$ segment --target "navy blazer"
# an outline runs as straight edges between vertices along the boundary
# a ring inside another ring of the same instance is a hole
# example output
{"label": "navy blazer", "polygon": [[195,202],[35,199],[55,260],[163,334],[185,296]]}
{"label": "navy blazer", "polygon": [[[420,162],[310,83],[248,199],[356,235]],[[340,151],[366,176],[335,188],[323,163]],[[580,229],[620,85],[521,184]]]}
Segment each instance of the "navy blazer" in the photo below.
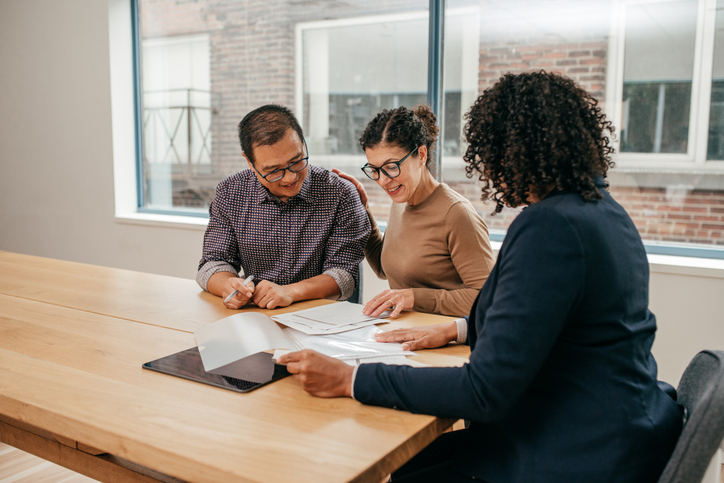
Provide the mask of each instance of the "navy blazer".
{"label": "navy blazer", "polygon": [[650,351],[656,328],[655,316],[648,310],[649,265],[641,239],[627,212],[607,194],[600,179],[601,200],[585,203],[579,195],[555,191],[522,211],[510,226],[494,267],[471,311],[467,336],[471,349],[470,363],[458,368],[416,368],[367,363],[359,367],[354,384],[354,398],[364,403],[447,417],[471,420],[465,443],[454,459],[455,469],[491,483],[536,482],[627,482],[638,483],[655,482],[666,464],[681,431],[682,421],[678,404],[657,384],[656,364]]}

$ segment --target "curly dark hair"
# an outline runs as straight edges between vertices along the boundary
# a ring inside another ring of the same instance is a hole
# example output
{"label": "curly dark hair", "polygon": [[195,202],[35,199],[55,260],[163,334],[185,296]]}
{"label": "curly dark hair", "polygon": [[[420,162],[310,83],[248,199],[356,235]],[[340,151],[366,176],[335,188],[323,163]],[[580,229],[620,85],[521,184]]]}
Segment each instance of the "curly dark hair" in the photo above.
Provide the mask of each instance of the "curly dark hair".
{"label": "curly dark hair", "polygon": [[365,151],[368,147],[373,148],[381,144],[401,147],[409,151],[423,145],[427,146],[428,154],[426,166],[429,170],[433,163],[433,151],[438,135],[439,129],[437,125],[436,117],[429,106],[419,105],[411,110],[403,106],[390,110],[384,109],[373,119],[368,123],[359,140],[361,146]]}
{"label": "curly dark hair", "polygon": [[592,179],[598,175],[605,177],[608,169],[614,166],[611,157],[613,150],[605,130],[613,137],[614,128],[598,106],[598,101],[568,78],[557,74],[541,71],[521,74],[506,74],[492,87],[484,91],[465,115],[464,135],[469,145],[464,155],[467,176],[472,177],[475,170],[479,173],[478,179],[487,183],[482,189],[482,200],[496,201],[495,213],[499,213],[505,204],[512,207],[530,203],[526,200],[530,192],[539,197],[544,196],[552,184],[559,190],[578,193],[586,202],[602,198]]}

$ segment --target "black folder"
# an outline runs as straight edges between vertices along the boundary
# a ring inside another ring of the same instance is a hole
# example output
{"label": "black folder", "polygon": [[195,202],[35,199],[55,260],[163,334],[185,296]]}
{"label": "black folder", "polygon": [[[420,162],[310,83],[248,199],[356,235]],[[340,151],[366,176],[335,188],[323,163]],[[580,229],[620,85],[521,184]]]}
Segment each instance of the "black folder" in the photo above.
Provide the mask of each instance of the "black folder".
{"label": "black folder", "polygon": [[[272,361],[272,354],[264,352],[257,353],[211,372],[205,372],[197,346],[144,364],[143,368],[206,384],[238,392],[245,393],[274,381],[290,375],[285,366],[276,364]],[[215,373],[222,370],[226,375]]]}

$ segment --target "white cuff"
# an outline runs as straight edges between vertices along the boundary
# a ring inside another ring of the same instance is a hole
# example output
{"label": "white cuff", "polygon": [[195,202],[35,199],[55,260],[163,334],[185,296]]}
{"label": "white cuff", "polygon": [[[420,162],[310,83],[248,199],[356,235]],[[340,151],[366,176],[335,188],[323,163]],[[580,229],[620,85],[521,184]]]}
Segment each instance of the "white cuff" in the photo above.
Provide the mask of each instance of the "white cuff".
{"label": "white cuff", "polygon": [[467,320],[464,318],[460,318],[455,320],[457,327],[457,336],[456,343],[462,344],[467,341],[467,337],[468,327]]}
{"label": "white cuff", "polygon": [[354,394],[354,388],[357,372],[360,366],[359,365],[355,365],[353,369],[352,379],[351,384],[351,395],[352,399],[355,399]]}

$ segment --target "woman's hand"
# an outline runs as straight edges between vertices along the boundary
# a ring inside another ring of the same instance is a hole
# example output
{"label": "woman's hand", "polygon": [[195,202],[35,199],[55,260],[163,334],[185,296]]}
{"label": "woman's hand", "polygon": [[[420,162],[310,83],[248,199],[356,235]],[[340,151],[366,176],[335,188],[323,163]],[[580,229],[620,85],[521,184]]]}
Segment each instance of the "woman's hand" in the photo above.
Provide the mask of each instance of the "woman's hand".
{"label": "woman's hand", "polygon": [[397,290],[386,290],[377,295],[366,304],[363,310],[364,314],[369,316],[376,317],[380,316],[383,312],[389,310],[391,311],[390,318],[398,317],[402,310],[412,310],[414,307],[414,294],[412,289],[399,289]]}
{"label": "woman's hand", "polygon": [[332,358],[309,349],[285,354],[278,359],[278,363],[286,365],[288,370],[296,380],[300,381],[304,390],[317,397],[330,397],[351,396],[353,367],[337,359]]}
{"label": "woman's hand", "polygon": [[457,325],[455,321],[447,323],[439,324],[428,326],[405,329],[398,329],[374,334],[375,338],[378,342],[397,342],[402,343],[402,349],[411,351],[422,349],[428,349],[441,347],[452,341],[457,339]]}
{"label": "woman's hand", "polygon": [[368,197],[365,189],[361,182],[351,175],[343,172],[333,167],[332,171],[342,178],[348,180],[354,185],[358,192],[361,201],[365,208],[368,208]]}

